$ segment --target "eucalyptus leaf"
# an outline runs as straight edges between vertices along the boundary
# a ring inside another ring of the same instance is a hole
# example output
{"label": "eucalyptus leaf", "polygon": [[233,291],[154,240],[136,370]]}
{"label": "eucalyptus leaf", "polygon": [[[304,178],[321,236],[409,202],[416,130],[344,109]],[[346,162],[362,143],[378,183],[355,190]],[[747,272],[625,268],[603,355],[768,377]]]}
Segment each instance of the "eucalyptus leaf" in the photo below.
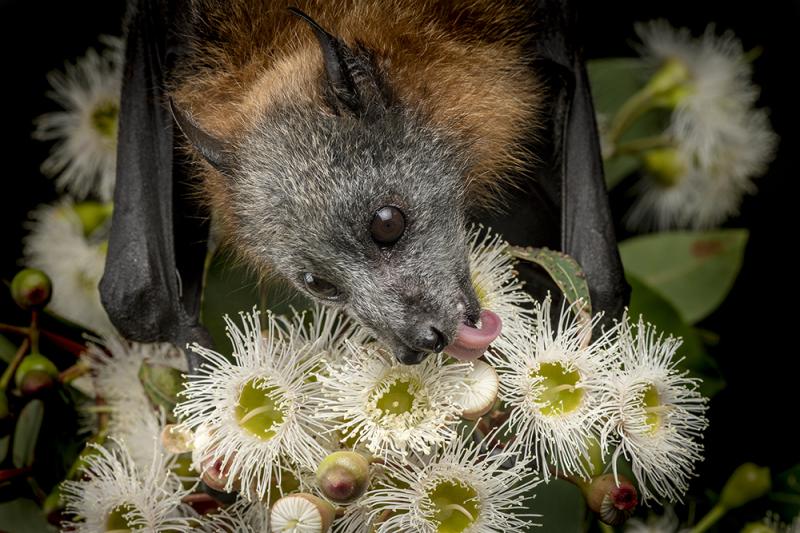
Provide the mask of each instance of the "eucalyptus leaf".
{"label": "eucalyptus leaf", "polygon": [[682,344],[678,351],[678,356],[684,358],[678,366],[690,370],[693,377],[703,378],[699,390],[707,397],[711,397],[724,388],[725,383],[714,360],[707,353],[697,330],[684,322],[674,307],[656,292],[651,289],[632,274],[626,272],[626,278],[631,287],[631,298],[629,308],[629,314],[632,320],[638,321],[640,315],[648,322],[655,326],[666,335],[682,338]]}
{"label": "eucalyptus leaf", "polygon": [[536,498],[533,503],[535,507],[543,516],[534,520],[538,523],[542,523],[542,527],[528,528],[529,533],[582,533],[584,529],[584,524],[586,512],[586,505],[583,497],[578,487],[566,481],[559,479],[553,479],[549,483],[539,485],[535,490]]}
{"label": "eucalyptus leaf", "polygon": [[741,267],[748,236],[747,230],[731,229],[703,232],[692,232],[686,231],[661,233],[631,238],[621,243],[620,250],[625,271],[633,275],[639,280],[672,304],[684,321],[689,324],[693,324],[706,317],[722,303],[732,287]]}
{"label": "eucalyptus leaf", "polygon": [[0,504],[0,531],[4,531],[16,533],[46,533],[58,531],[57,528],[48,523],[44,514],[37,504],[33,501],[28,499],[21,498],[6,502]]}
{"label": "eucalyptus leaf", "polygon": [[12,449],[12,461],[15,467],[20,468],[32,466],[34,459],[35,450],[44,414],[44,405],[42,401],[38,399],[34,399],[27,403],[21,411],[15,427],[13,444]]}
{"label": "eucalyptus leaf", "polygon": [[218,349],[229,345],[226,335],[223,316],[227,314],[235,319],[240,311],[249,312],[255,305],[261,309],[269,308],[277,314],[284,314],[290,311],[291,306],[301,309],[309,307],[309,303],[296,290],[278,282],[260,280],[250,269],[238,264],[220,254],[216,254],[210,261],[206,276],[201,314],[203,323],[209,331]]}
{"label": "eucalyptus leaf", "polygon": [[11,436],[9,435],[0,438],[0,464],[6,459],[9,449],[10,442]]}
{"label": "eucalyptus leaf", "polygon": [[10,363],[15,355],[17,350],[17,346],[6,337],[0,333],[0,360],[6,363]]}
{"label": "eucalyptus leaf", "polygon": [[544,269],[557,285],[570,304],[574,304],[580,300],[582,302],[579,313],[587,317],[591,316],[592,311],[590,295],[586,277],[579,264],[567,254],[545,248],[537,248],[509,246],[508,250],[511,255],[520,259],[535,263]]}
{"label": "eucalyptus leaf", "polygon": [[178,395],[184,388],[184,377],[181,371],[168,365],[145,359],[141,364],[138,375],[139,380],[148,398],[153,405],[164,409],[169,422],[175,422],[173,411],[177,403]]}

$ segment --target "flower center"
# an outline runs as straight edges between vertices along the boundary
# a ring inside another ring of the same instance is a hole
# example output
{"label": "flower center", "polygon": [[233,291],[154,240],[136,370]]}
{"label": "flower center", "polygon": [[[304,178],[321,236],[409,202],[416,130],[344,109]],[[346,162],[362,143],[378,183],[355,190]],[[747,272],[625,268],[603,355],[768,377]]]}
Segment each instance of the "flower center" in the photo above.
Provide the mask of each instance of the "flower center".
{"label": "flower center", "polygon": [[377,398],[376,405],[379,409],[385,413],[397,415],[403,414],[411,411],[414,403],[413,384],[408,378],[401,378],[390,385],[387,390]]}
{"label": "flower center", "polygon": [[281,400],[280,389],[269,384],[267,380],[262,378],[254,378],[245,384],[240,394],[238,403],[236,407],[236,416],[240,427],[262,440],[270,440],[276,433],[274,426],[280,425],[284,420],[287,413]]}
{"label": "flower center", "polygon": [[537,402],[543,405],[538,409],[544,416],[559,416],[573,411],[580,407],[585,392],[578,384],[581,376],[578,370],[568,370],[561,362],[541,363],[537,371],[531,371],[531,378],[541,377],[536,389],[538,393]]}
{"label": "flower center", "polygon": [[116,139],[119,107],[116,103],[109,101],[99,103],[92,113],[91,118],[91,123],[94,129],[104,137],[111,139]]}
{"label": "flower center", "polygon": [[124,516],[137,509],[133,505],[125,503],[115,507],[108,514],[106,520],[105,529],[106,533],[117,533],[132,531],[132,523]]}
{"label": "flower center", "polygon": [[433,520],[438,523],[437,533],[461,533],[471,526],[478,518],[480,508],[477,491],[469,485],[449,480],[440,482],[426,493],[433,506],[434,512]]}
{"label": "flower center", "polygon": [[650,433],[657,431],[661,425],[661,417],[664,412],[665,408],[661,403],[660,395],[654,385],[650,384],[645,389],[642,397],[641,404],[646,414],[645,417],[645,422],[649,429]]}

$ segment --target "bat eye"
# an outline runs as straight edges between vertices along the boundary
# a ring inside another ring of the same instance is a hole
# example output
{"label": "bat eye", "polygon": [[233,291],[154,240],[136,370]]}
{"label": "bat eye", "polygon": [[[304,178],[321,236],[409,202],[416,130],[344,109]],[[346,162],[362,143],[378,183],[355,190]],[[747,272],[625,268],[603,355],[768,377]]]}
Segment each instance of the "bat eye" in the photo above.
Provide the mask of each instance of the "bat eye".
{"label": "bat eye", "polygon": [[380,245],[385,246],[389,246],[398,241],[403,234],[405,227],[405,218],[401,210],[393,206],[384,206],[377,210],[371,222],[370,229],[373,240]]}
{"label": "bat eye", "polygon": [[304,282],[308,290],[314,295],[320,298],[332,300],[337,299],[340,293],[338,288],[327,280],[326,280],[307,272],[303,276]]}

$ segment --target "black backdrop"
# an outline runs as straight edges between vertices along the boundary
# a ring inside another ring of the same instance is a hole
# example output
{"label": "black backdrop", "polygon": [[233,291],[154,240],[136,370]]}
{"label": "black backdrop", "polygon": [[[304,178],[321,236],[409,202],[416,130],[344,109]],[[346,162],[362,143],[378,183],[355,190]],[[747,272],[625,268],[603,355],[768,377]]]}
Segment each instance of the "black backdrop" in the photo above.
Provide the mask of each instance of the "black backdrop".
{"label": "black backdrop", "polygon": [[[762,104],[772,109],[772,124],[782,139],[778,156],[767,175],[758,182],[759,194],[745,200],[740,217],[730,220],[726,226],[751,228],[751,235],[742,272],[729,298],[718,311],[700,325],[721,335],[721,342],[713,350],[729,386],[712,401],[705,462],[701,468],[702,486],[720,486],[732,466],[747,460],[768,464],[777,472],[800,461],[800,440],[789,433],[800,419],[800,380],[796,339],[797,295],[794,266],[790,255],[797,240],[794,213],[797,208],[798,118],[799,87],[792,79],[800,65],[796,35],[800,29],[800,0],[740,4],[719,0],[677,0],[646,2],[629,0],[612,2],[585,1],[580,16],[587,58],[631,54],[632,22],[662,17],[700,33],[708,21],[716,21],[718,29],[732,28],[748,48],[763,46],[763,54],[756,64],[756,81],[763,87]],[[0,0],[0,118],[0,229],[1,241],[0,278],[10,280],[17,267],[26,214],[34,205],[56,198],[51,183],[40,175],[38,168],[49,147],[31,139],[32,118],[55,107],[44,95],[47,88],[45,73],[61,66],[64,59],[79,57],[100,33],[119,34],[124,2],[107,0],[56,1]],[[0,296],[0,321],[10,321],[19,317],[5,293]],[[620,211],[629,202],[624,194],[613,194],[611,206]],[[627,236],[621,226],[617,228],[619,238]]]}

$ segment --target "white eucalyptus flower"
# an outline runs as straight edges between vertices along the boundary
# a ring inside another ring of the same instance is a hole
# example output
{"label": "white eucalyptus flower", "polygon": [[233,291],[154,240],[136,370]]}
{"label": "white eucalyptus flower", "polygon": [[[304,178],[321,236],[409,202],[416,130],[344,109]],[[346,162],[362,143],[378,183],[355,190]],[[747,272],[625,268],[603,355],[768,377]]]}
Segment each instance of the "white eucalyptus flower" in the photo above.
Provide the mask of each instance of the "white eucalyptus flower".
{"label": "white eucalyptus flower", "polygon": [[475,445],[470,437],[454,439],[435,454],[403,463],[389,462],[387,466],[387,481],[379,483],[365,495],[363,502],[372,512],[374,530],[379,533],[411,532],[420,533],[454,532],[467,533],[503,533],[525,531],[539,515],[530,512],[530,492],[539,482],[525,462],[520,460],[515,449],[497,450],[486,450],[485,445]]}
{"label": "white eucalyptus flower", "polygon": [[91,194],[104,201],[112,200],[115,180],[117,130],[121,90],[123,41],[119,38],[105,37],[104,41],[110,47],[103,55],[91,48],[74,64],[66,64],[64,71],[54,71],[48,74],[48,80],[53,89],[47,94],[64,109],[37,117],[34,137],[40,140],[57,140],[50,155],[42,165],[42,172],[49,176],[57,176],[56,186],[80,201]]}
{"label": "white eucalyptus flower", "polygon": [[169,466],[161,454],[152,453],[153,460],[145,469],[138,468],[123,445],[111,450],[92,444],[96,452],[87,456],[84,479],[77,481],[65,481],[62,485],[62,493],[67,513],[73,516],[72,520],[62,523],[62,529],[79,533],[95,533],[99,531],[166,531],[185,532],[194,531],[186,515],[192,513],[182,505],[181,500],[189,491],[182,488],[179,479],[169,471]]}
{"label": "white eucalyptus flower", "polygon": [[164,364],[185,372],[186,362],[183,353],[172,345],[165,343],[151,344],[131,343],[117,336],[108,336],[101,341],[89,344],[87,350],[82,356],[90,368],[93,376],[97,394],[102,398],[110,416],[108,427],[109,435],[126,447],[137,465],[143,467],[150,464],[153,459],[151,455],[154,451],[165,454],[160,445],[161,434],[164,424],[163,417],[150,402],[139,379],[139,372],[144,360],[148,360],[154,363]]}
{"label": "white eucalyptus flower", "polygon": [[599,433],[602,421],[603,385],[614,365],[614,357],[608,350],[609,332],[593,342],[588,342],[594,328],[600,319],[600,314],[589,320],[574,316],[575,306],[563,307],[556,328],[551,325],[551,299],[549,294],[539,308],[533,326],[519,335],[502,338],[486,356],[500,375],[500,398],[511,411],[505,427],[524,447],[534,453],[545,481],[549,480],[551,467],[556,474],[588,476],[587,470],[590,445]]}
{"label": "white eucalyptus flower", "polygon": [[508,244],[501,236],[483,228],[482,226],[477,226],[472,229],[469,238],[469,260],[472,283],[481,308],[491,310],[501,318],[503,326],[501,337],[520,329],[525,329],[533,314],[534,300],[522,287],[523,283],[517,279],[517,274],[514,269],[515,259],[507,252]]}
{"label": "white eucalyptus flower", "polygon": [[86,237],[84,225],[73,203],[66,200],[53,205],[41,205],[30,214],[32,219],[28,226],[30,233],[24,238],[23,261],[26,266],[37,268],[48,274],[52,281],[53,293],[48,309],[68,320],[101,335],[110,335],[116,331],[109,319],[100,301],[98,285],[104,271],[107,247],[107,241]]}
{"label": "white eucalyptus flower", "polygon": [[382,457],[403,456],[411,452],[428,453],[456,436],[455,427],[463,408],[457,401],[472,367],[470,363],[453,363],[442,354],[433,354],[417,365],[405,365],[398,362],[391,353],[374,345],[360,346],[348,343],[350,353],[342,362],[327,365],[326,370],[318,375],[326,399],[320,410],[320,415],[333,423],[349,445],[357,446],[363,444],[372,453]]}
{"label": "white eucalyptus flower", "polygon": [[632,327],[626,315],[620,325],[616,343],[616,350],[623,369],[609,378],[604,403],[606,421],[601,432],[601,446],[605,451],[613,447],[612,462],[616,474],[618,457],[623,456],[630,460],[633,472],[638,481],[643,503],[657,496],[673,501],[679,501],[688,488],[689,479],[694,473],[694,464],[702,458],[702,434],[707,425],[705,414],[707,403],[697,389],[699,379],[687,377],[688,372],[679,370],[677,366],[680,360],[675,357],[682,340],[658,334],[655,328],[639,319],[639,323]]}
{"label": "white eucalyptus flower", "polygon": [[369,336],[365,329],[351,319],[341,310],[320,305],[315,303],[311,309],[302,311],[293,310],[292,317],[277,316],[276,320],[282,325],[281,333],[294,344],[301,347],[310,346],[309,350],[313,353],[325,352],[324,358],[328,361],[336,361],[347,353],[346,341],[361,344],[368,341]]}
{"label": "white eucalyptus flower", "polygon": [[668,98],[674,107],[666,134],[675,146],[667,151],[671,160],[666,167],[662,165],[665,154],[657,150],[645,156],[645,179],[639,187],[639,198],[626,219],[632,229],[703,228],[714,227],[738,212],[743,196],[755,192],[753,179],[765,173],[777,146],[777,137],[771,127],[766,110],[754,108],[760,91],[752,81],[752,67],[745,55],[740,41],[730,32],[717,36],[714,26],[709,26],[701,37],[693,39],[687,28],[673,29],[665,20],[636,25],[643,43],[642,54],[646,59],[672,76],[673,85]]}
{"label": "white eucalyptus flower", "polygon": [[313,471],[327,453],[320,437],[331,428],[315,416],[319,401],[319,384],[309,377],[320,362],[307,351],[285,341],[277,331],[279,327],[271,315],[267,317],[267,335],[262,335],[259,325],[260,312],[255,311],[249,314],[241,313],[242,325],[241,329],[226,316],[228,336],[233,346],[233,360],[196,344],[190,348],[205,359],[195,375],[191,375],[175,412],[183,426],[195,430],[202,428],[206,438],[194,438],[195,467],[202,473],[214,468],[225,474],[225,491],[237,488],[249,499],[268,499],[275,485],[280,484],[283,469],[296,465]]}

